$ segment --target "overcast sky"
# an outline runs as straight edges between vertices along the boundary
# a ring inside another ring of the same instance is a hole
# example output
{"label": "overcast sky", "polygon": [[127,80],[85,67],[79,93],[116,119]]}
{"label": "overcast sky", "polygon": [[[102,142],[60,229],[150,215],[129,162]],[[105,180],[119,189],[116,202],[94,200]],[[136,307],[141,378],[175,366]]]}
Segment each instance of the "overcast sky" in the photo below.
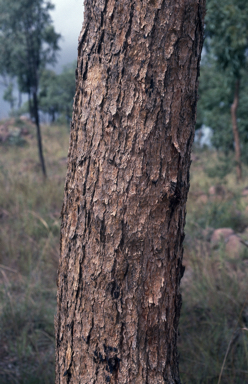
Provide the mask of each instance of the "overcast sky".
{"label": "overcast sky", "polygon": [[73,61],[77,59],[77,49],[78,37],[80,33],[82,25],[83,19],[83,0],[51,0],[55,7],[51,14],[54,22],[55,30],[62,35],[62,39],[60,41],[61,50],[59,55],[58,62],[56,68],[60,70],[62,66]]}
{"label": "overcast sky", "polygon": [[[83,0],[52,0],[52,2],[55,6],[55,8],[51,13],[52,18],[54,23],[55,30],[62,35],[62,37],[59,44],[61,48],[58,55],[58,59],[57,63],[55,67],[56,72],[60,72],[64,65],[72,62],[77,59],[77,49],[78,37],[80,33],[82,25],[83,19]],[[0,119],[7,117],[9,109],[9,104],[8,104],[2,100],[3,90],[0,86]]]}

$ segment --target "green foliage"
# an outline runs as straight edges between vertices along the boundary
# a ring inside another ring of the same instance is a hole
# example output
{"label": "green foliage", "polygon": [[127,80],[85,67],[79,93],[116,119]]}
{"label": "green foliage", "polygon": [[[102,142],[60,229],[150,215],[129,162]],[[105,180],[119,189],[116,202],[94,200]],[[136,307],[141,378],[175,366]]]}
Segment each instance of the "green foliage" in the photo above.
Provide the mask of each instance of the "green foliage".
{"label": "green foliage", "polygon": [[4,0],[0,0],[0,74],[7,75],[17,78],[19,90],[23,93],[27,93],[31,95],[39,89],[39,79],[47,64],[54,64],[56,57],[56,52],[59,50],[58,43],[60,35],[56,33],[52,25],[52,21],[49,13],[54,7],[50,1],[40,0],[10,0],[7,2]]}
{"label": "green foliage", "polygon": [[248,47],[248,2],[245,0],[207,0],[206,27],[206,47],[209,52],[211,52],[216,59],[220,67],[226,70],[228,75],[237,78],[241,77],[241,71],[246,65],[246,51]]}
{"label": "green foliage", "polygon": [[10,106],[12,110],[13,110],[16,99],[13,94],[13,91],[14,87],[13,82],[10,82],[7,86],[4,92],[3,99],[11,104],[10,105]]}
{"label": "green foliage", "polygon": [[224,153],[219,152],[218,154],[218,158],[219,162],[218,167],[214,166],[207,166],[206,168],[206,172],[209,177],[213,178],[217,178],[223,182],[224,184],[225,180],[225,177],[232,172],[235,163],[231,154]]}
{"label": "green foliage", "polygon": [[[234,83],[234,78],[229,76],[226,72],[219,70],[219,69],[215,60],[207,55],[207,57],[204,57],[202,62],[200,82],[199,87],[199,94],[197,124],[197,128],[200,128],[203,124],[212,128],[213,132],[212,141],[213,146],[218,149],[224,151],[225,155],[227,156],[229,152],[234,150],[234,144],[230,111],[231,105],[233,101]],[[248,98],[248,73],[242,69],[242,78],[238,110],[238,121],[241,146],[241,151],[242,161],[248,163]]]}
{"label": "green foliage", "polygon": [[48,113],[51,117],[51,121],[54,122],[59,115],[63,118],[68,122],[71,118],[73,98],[75,93],[75,74],[76,61],[69,65],[64,67],[62,73],[57,76],[53,71],[49,70],[44,71],[41,78],[39,98],[40,102],[40,108],[44,113]]}
{"label": "green foliage", "polygon": [[198,106],[197,129],[203,124],[212,128],[213,132],[212,143],[215,147],[224,151],[227,156],[229,151],[234,151],[234,143],[230,110],[234,97],[235,83],[239,78],[241,86],[239,97],[238,118],[238,123],[241,146],[242,161],[248,161],[248,111],[247,104],[248,84],[247,61],[248,37],[248,2],[243,0],[209,0],[207,4],[206,27],[206,37],[205,44],[206,52],[202,62],[199,92],[200,97]]}
{"label": "green foliage", "polygon": [[241,159],[244,163],[248,161],[248,107],[247,109],[248,95],[247,51],[248,47],[248,2],[244,0],[208,0],[207,3],[206,25],[205,54],[202,61],[199,94],[197,124],[196,128],[200,128],[203,124],[213,129],[212,143],[214,147],[223,151],[227,156],[229,152],[234,150],[234,141],[232,129],[231,112],[231,106],[234,100],[235,86],[239,80],[240,85],[239,100],[239,104],[237,112],[237,119],[241,148]]}
{"label": "green foliage", "polygon": [[43,73],[41,77],[40,84],[39,103],[41,111],[50,115],[51,117],[51,121],[54,122],[56,117],[56,115],[59,111],[60,101],[58,95],[58,87],[57,76],[55,72],[51,70],[46,69]]}
{"label": "green foliage", "polygon": [[76,62],[73,62],[73,63],[67,66],[65,66],[62,72],[58,77],[58,81],[60,88],[60,100],[61,106],[60,110],[61,114],[65,117],[66,121],[69,122],[71,118],[72,112],[72,108],[73,100],[75,93],[75,76]]}
{"label": "green foliage", "polygon": [[233,198],[228,200],[218,201],[209,201],[209,203],[203,206],[201,210],[197,209],[196,212],[193,208],[188,217],[188,225],[190,228],[191,222],[194,227],[197,224],[200,228],[204,229],[209,227],[214,229],[221,228],[232,228],[234,231],[241,232],[244,230],[247,224],[247,217],[240,212],[237,208],[235,203],[237,199]]}

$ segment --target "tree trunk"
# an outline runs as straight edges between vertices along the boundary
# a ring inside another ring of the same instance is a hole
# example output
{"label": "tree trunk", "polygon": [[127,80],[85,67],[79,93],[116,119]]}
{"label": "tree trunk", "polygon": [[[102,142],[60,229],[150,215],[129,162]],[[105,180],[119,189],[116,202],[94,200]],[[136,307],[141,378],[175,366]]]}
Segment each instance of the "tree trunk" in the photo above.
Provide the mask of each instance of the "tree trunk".
{"label": "tree trunk", "polygon": [[37,141],[39,157],[43,175],[45,179],[47,177],[45,163],[43,155],[42,139],[41,135],[39,117],[38,107],[38,103],[37,94],[35,90],[33,93],[33,109],[36,127],[37,133]]}
{"label": "tree trunk", "polygon": [[239,100],[239,95],[240,79],[236,80],[235,89],[234,99],[232,105],[231,104],[231,109],[232,125],[234,138],[235,148],[235,159],[236,165],[237,181],[239,182],[242,178],[241,156],[239,134],[237,120],[237,111]]}
{"label": "tree trunk", "polygon": [[62,215],[61,238],[61,253],[58,280],[58,311],[56,319],[56,384],[102,383],[137,384],[180,383],[178,368],[177,337],[181,300],[179,285],[183,272],[182,262],[185,215],[185,207],[189,185],[190,152],[194,136],[199,66],[203,37],[204,0],[176,0],[172,1],[152,0],[86,0],[84,25],[79,39],[78,53],[77,84],[72,120],[68,166]]}
{"label": "tree trunk", "polygon": [[20,109],[22,105],[22,94],[20,90],[18,90],[18,108]]}
{"label": "tree trunk", "polygon": [[34,117],[33,114],[33,108],[31,96],[31,92],[29,90],[28,95],[28,103],[29,111],[30,119],[32,122]]}

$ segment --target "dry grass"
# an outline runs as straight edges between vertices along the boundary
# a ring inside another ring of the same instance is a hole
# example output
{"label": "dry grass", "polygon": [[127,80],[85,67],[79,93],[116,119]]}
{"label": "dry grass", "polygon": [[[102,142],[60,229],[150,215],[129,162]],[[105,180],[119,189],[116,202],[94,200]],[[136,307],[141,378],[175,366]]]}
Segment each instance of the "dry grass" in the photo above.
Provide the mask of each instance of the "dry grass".
{"label": "dry grass", "polygon": [[[208,177],[206,170],[210,162],[218,168],[218,160],[215,153],[204,152],[193,164],[191,171],[191,189],[189,197],[186,231],[184,262],[186,266],[185,276],[182,281],[183,304],[180,322],[180,336],[179,340],[180,364],[182,382],[186,384],[213,384],[241,384],[248,383],[248,334],[247,330],[248,320],[248,249],[244,245],[239,257],[225,253],[225,245],[222,241],[217,249],[212,247],[210,241],[211,235],[215,228],[228,227],[248,239],[248,234],[245,230],[248,226],[248,212],[244,210],[248,204],[247,200],[240,195],[247,183],[247,169],[244,169],[245,178],[241,184],[237,185],[234,172],[229,175],[222,181]],[[209,188],[214,185],[219,185],[216,195],[208,194]],[[205,194],[205,202],[198,197]]]}
{"label": "dry grass", "polygon": [[66,167],[66,160],[68,144],[68,129],[64,127],[43,127],[44,149],[48,172],[48,180],[44,183],[39,166],[34,128],[29,126],[30,134],[25,138],[26,142],[25,146],[7,145],[1,145],[0,176],[0,186],[1,190],[0,201],[0,309],[0,380],[1,384],[10,383],[41,384],[54,383],[54,337],[53,322],[56,302],[56,275],[59,253],[59,242],[60,216]]}

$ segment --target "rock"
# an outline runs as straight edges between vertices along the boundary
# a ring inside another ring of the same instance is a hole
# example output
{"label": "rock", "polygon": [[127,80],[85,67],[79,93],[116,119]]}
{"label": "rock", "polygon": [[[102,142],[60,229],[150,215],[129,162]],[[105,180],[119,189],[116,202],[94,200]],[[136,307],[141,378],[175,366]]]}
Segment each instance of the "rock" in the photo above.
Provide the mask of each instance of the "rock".
{"label": "rock", "polygon": [[248,241],[248,227],[246,227],[242,233],[242,234],[245,238],[246,240],[246,237]]}
{"label": "rock", "polygon": [[219,228],[214,231],[211,238],[211,242],[214,247],[218,245],[221,241],[223,241],[227,242],[230,236],[234,235],[234,231],[230,228]]}
{"label": "rock", "polygon": [[248,196],[248,187],[247,187],[242,191],[241,196],[245,196],[244,197]]}
{"label": "rock", "polygon": [[25,122],[28,122],[29,120],[29,118],[27,116],[23,115],[22,115],[18,118],[21,120]]}
{"label": "rock", "polygon": [[243,248],[244,247],[240,241],[240,239],[237,235],[233,234],[228,239],[225,248],[227,255],[231,258],[238,258]]}
{"label": "rock", "polygon": [[13,145],[22,145],[26,142],[25,141],[22,137],[22,136],[30,134],[27,128],[25,127],[20,128],[16,122],[16,120],[12,118],[3,122],[4,123],[0,125],[0,142],[7,143]]}
{"label": "rock", "polygon": [[27,136],[29,134],[29,130],[25,127],[26,128],[22,128],[21,131],[21,135]]}
{"label": "rock", "polygon": [[210,196],[218,195],[219,196],[224,196],[226,194],[226,190],[225,189],[222,185],[218,184],[215,186],[211,186],[208,191]]}
{"label": "rock", "polygon": [[205,204],[208,202],[208,196],[205,194],[200,195],[197,199],[196,202],[196,203],[200,203]]}
{"label": "rock", "polygon": [[5,142],[9,137],[8,125],[7,124],[3,124],[1,125],[0,126],[0,141]]}
{"label": "rock", "polygon": [[214,231],[211,238],[211,243],[213,247],[215,247],[222,242],[226,243],[225,244],[225,251],[229,258],[238,258],[244,246],[241,242],[241,238],[237,235],[234,232],[231,228],[219,228]]}
{"label": "rock", "polygon": [[9,135],[13,137],[20,137],[21,133],[21,129],[18,127],[13,126],[9,126]]}
{"label": "rock", "polygon": [[216,187],[215,186],[211,186],[208,191],[209,195],[215,195],[216,193]]}

